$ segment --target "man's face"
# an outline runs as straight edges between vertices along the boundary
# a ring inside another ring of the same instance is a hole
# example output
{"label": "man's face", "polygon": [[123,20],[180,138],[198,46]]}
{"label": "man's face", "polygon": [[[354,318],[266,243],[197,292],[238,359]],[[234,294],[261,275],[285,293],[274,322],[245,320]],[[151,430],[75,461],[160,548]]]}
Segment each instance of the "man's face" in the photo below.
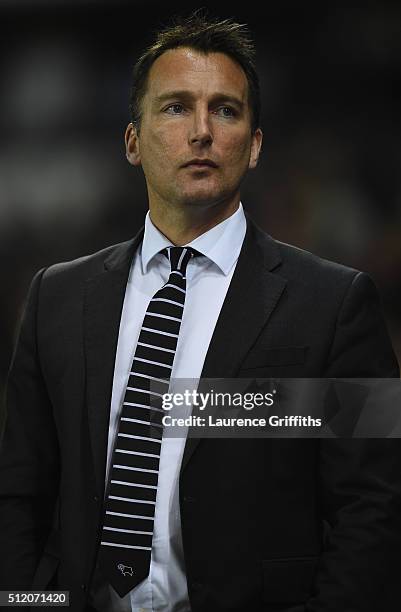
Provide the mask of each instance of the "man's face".
{"label": "man's face", "polygon": [[251,112],[248,102],[248,82],[242,68],[227,55],[220,53],[203,54],[185,47],[164,52],[153,64],[148,75],[147,90],[142,101],[142,113],[139,137],[131,123],[126,132],[127,157],[132,164],[142,166],[147,184],[150,204],[157,201],[163,205],[188,206],[207,206],[239,198],[240,183],[247,170],[256,166],[262,138],[261,130],[251,133]]}

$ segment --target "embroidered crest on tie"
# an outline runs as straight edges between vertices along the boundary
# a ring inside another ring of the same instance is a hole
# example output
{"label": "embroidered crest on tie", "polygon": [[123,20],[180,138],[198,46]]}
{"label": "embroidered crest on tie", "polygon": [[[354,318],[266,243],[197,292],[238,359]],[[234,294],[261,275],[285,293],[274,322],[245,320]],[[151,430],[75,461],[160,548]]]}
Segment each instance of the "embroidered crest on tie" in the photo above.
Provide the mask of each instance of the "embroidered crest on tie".
{"label": "embroidered crest on tie", "polygon": [[163,431],[162,418],[163,414],[162,395],[168,391],[183,313],[186,293],[186,270],[189,260],[200,253],[189,247],[168,247],[161,252],[169,259],[171,271],[167,282],[151,299],[144,317],[123,401],[109,475],[103,526],[98,560],[100,569],[121,598],[146,578],[149,574],[161,444]]}

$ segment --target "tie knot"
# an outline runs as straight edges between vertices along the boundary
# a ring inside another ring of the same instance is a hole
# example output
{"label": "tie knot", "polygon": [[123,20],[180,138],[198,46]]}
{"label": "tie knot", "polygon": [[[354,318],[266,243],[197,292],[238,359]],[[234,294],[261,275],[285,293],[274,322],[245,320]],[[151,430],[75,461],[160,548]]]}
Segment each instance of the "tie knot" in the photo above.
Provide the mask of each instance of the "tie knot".
{"label": "tie knot", "polygon": [[178,271],[185,275],[188,262],[193,257],[200,255],[201,254],[190,247],[167,247],[161,252],[169,259],[171,270],[171,272]]}

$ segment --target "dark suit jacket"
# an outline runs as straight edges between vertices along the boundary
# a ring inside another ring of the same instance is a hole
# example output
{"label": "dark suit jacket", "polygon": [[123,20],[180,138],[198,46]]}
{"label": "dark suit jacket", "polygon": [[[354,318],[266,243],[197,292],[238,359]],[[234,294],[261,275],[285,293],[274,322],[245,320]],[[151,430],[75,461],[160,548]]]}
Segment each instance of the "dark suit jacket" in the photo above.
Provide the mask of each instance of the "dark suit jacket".
{"label": "dark suit jacket", "polygon": [[[387,612],[400,610],[399,578],[401,549],[401,453],[398,439],[192,439],[187,440],[180,476],[180,502],[185,561],[192,612],[232,611],[311,612]],[[70,590],[72,611],[84,610],[99,545],[111,392],[118,331],[127,278],[133,255],[142,237],[142,230],[133,240],[72,262],[55,265],[38,273],[33,281],[9,378],[7,420],[0,458],[0,588],[55,588]],[[206,356],[202,377],[398,377],[399,372],[380,310],[377,292],[368,276],[271,239],[248,218],[246,238]]]}

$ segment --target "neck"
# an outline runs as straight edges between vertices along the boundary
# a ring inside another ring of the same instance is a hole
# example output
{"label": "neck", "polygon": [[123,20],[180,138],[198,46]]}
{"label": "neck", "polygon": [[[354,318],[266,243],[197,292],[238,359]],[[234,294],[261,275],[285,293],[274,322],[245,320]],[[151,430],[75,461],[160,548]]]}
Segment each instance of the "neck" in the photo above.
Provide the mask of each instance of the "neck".
{"label": "neck", "polygon": [[157,228],[162,233],[176,246],[181,246],[189,243],[199,236],[206,232],[232,215],[239,208],[239,198],[228,205],[226,201],[224,204],[217,204],[204,208],[200,206],[176,207],[169,207],[167,211],[165,207],[161,208],[149,203],[150,215],[152,222]]}

